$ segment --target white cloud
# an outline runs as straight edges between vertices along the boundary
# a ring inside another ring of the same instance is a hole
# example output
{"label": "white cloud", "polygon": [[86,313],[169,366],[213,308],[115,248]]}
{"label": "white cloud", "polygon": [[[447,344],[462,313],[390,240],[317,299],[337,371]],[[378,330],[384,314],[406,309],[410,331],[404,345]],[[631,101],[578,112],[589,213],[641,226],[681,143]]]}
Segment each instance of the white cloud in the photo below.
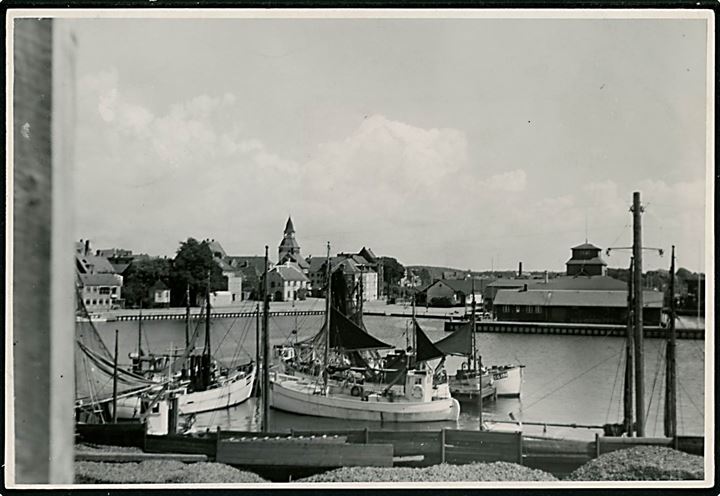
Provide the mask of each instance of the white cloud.
{"label": "white cloud", "polygon": [[[151,109],[125,97],[114,70],[82,78],[76,191],[78,195],[78,237],[94,237],[155,253],[166,253],[187,236],[213,237],[247,252],[259,253],[263,244],[274,244],[279,238],[285,216],[291,213],[303,231],[297,234],[305,252],[321,253],[323,241],[330,239],[338,250],[352,250],[370,244],[376,251],[396,255],[404,261],[442,264],[471,263],[478,269],[489,267],[492,256],[497,266],[513,266],[522,259],[528,268],[561,269],[571,247],[582,240],[586,223],[591,240],[603,247],[627,241],[631,192],[622,190],[616,182],[601,179],[555,197],[545,197],[533,188],[533,177],[520,167],[505,170],[469,161],[466,133],[452,128],[422,128],[381,115],[370,115],[343,139],[319,144],[309,156],[301,160],[273,151],[260,137],[249,135],[235,95],[201,95],[171,106],[165,113]],[[671,234],[678,244],[694,244],[703,221],[704,183],[696,182],[670,184],[660,181],[646,181],[638,185],[649,208],[645,233],[649,244],[666,240],[660,234]]]}

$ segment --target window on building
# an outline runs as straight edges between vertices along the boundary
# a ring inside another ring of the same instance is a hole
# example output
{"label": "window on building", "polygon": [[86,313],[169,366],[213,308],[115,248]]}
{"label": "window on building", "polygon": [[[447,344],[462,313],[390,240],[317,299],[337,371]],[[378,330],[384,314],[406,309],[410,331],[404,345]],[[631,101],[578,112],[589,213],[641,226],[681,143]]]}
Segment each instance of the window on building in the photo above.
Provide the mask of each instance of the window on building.
{"label": "window on building", "polygon": [[532,313],[534,311],[533,306],[526,306],[525,308],[525,312],[528,313]]}
{"label": "window on building", "polygon": [[539,314],[542,313],[542,307],[540,306],[535,306],[535,313]]}
{"label": "window on building", "polygon": [[95,299],[92,300],[92,305],[96,305],[97,304],[97,300]]}
{"label": "window on building", "polygon": [[108,287],[100,287],[99,289],[99,293],[105,295],[111,294],[110,293],[110,288]]}
{"label": "window on building", "polygon": [[85,302],[86,305],[90,305],[91,300],[90,299],[86,299]]}
{"label": "window on building", "polygon": [[270,287],[273,288],[275,288],[275,282],[273,281],[270,282]]}
{"label": "window on building", "polygon": [[117,295],[117,287],[113,287],[111,290],[111,294],[115,295],[116,293]]}

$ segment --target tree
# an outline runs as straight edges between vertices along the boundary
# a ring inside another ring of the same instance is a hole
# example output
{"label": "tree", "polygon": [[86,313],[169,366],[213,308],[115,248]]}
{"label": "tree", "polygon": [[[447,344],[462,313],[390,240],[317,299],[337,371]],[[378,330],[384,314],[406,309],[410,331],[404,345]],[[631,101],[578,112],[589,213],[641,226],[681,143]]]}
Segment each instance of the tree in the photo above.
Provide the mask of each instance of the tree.
{"label": "tree", "polygon": [[190,285],[190,303],[197,301],[197,294],[203,295],[206,290],[208,273],[210,273],[210,291],[227,290],[227,280],[222,274],[222,270],[213,258],[212,253],[206,241],[200,242],[193,238],[188,238],[188,240],[181,243],[170,269],[169,286],[171,290],[171,300],[173,306],[184,306],[186,287]]}
{"label": "tree", "polygon": [[405,268],[395,258],[389,257],[381,257],[380,262],[383,267],[383,281],[388,287],[399,284],[399,282],[405,275]]}
{"label": "tree", "polygon": [[419,272],[419,277],[423,286],[431,284],[433,282],[432,277],[430,273],[427,268],[422,268]]}
{"label": "tree", "polygon": [[157,281],[161,281],[167,285],[169,281],[171,260],[157,258],[153,259],[133,261],[125,273],[123,284],[122,293],[127,307],[138,307],[141,303],[144,308],[152,307],[153,303],[150,293],[150,289]]}

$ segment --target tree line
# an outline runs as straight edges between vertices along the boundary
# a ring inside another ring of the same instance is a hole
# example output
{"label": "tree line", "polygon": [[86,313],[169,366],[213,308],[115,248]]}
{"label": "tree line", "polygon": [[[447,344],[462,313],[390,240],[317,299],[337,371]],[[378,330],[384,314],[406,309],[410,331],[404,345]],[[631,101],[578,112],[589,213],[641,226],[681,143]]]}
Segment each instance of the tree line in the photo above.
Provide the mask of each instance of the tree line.
{"label": "tree line", "polygon": [[190,290],[190,305],[194,306],[205,293],[209,282],[210,291],[227,290],[227,279],[222,275],[222,271],[218,264],[214,261],[212,253],[206,241],[199,242],[193,238],[188,238],[187,241],[181,242],[174,259],[161,258],[133,261],[124,274],[123,289],[123,295],[126,307],[136,308],[140,306],[148,308],[154,305],[151,289],[159,282],[170,288],[171,306],[183,306],[187,305],[186,296],[186,288]]}
{"label": "tree line", "polygon": [[[181,243],[174,258],[161,258],[133,261],[124,274],[123,293],[126,307],[135,308],[142,306],[148,308],[154,305],[151,289],[160,282],[170,289],[171,306],[180,307],[186,305],[186,289],[189,285],[191,306],[198,302],[198,297],[205,294],[209,273],[210,279],[210,291],[227,290],[227,278],[222,275],[222,270],[213,258],[209,245],[205,240],[200,242],[193,238],[189,238]],[[392,257],[381,257],[380,261],[383,267],[383,281],[386,294],[396,294],[401,279],[405,276],[405,267]]]}

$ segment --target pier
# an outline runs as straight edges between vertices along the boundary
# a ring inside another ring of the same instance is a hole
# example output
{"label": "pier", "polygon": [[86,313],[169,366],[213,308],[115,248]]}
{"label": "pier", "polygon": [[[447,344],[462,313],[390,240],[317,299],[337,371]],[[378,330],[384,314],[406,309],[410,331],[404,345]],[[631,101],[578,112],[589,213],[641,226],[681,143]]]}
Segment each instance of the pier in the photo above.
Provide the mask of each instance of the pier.
{"label": "pier", "polygon": [[[125,321],[136,321],[142,319],[143,321],[158,320],[183,320],[187,317],[185,313],[154,313],[152,314],[144,314],[141,316],[137,314],[127,315],[120,315],[113,317],[108,317],[108,320]],[[298,316],[319,316],[324,315],[324,311],[320,310],[305,310],[295,311],[290,310],[286,311],[280,311],[270,312],[268,316],[275,317]],[[249,318],[257,316],[257,312],[253,311],[230,311],[226,312],[211,312],[211,319],[226,318]],[[189,317],[193,320],[204,319],[204,314],[200,313],[191,313]]]}
{"label": "pier", "polygon": [[[586,324],[572,323],[547,323],[525,322],[482,321],[476,323],[476,332],[495,333],[533,334],[565,335],[607,337],[605,336],[626,337],[628,327],[621,325]],[[696,328],[676,329],[678,339],[704,339],[705,330]],[[644,326],[644,337],[651,338],[667,338],[667,328],[656,326]],[[445,322],[444,330],[450,333],[468,322],[461,320],[450,320]]]}

